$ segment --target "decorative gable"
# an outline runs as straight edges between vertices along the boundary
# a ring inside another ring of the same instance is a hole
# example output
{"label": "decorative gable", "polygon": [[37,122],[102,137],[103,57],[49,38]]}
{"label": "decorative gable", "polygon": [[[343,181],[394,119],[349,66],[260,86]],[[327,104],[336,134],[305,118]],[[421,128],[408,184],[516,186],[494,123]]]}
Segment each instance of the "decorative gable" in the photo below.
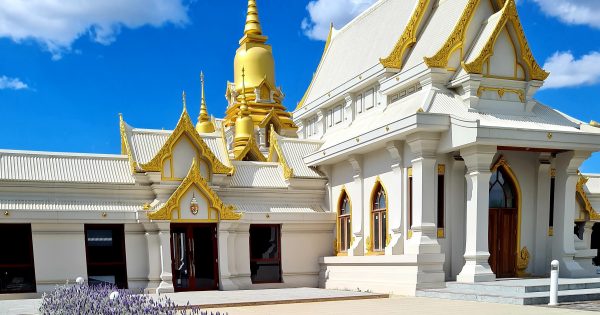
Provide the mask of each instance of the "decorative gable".
{"label": "decorative gable", "polygon": [[472,54],[467,60],[463,62],[463,67],[468,73],[479,74],[492,77],[496,76],[502,78],[543,81],[548,77],[549,73],[543,70],[536,61],[531,51],[520,22],[518,14],[514,0],[507,0],[500,12],[490,18],[487,24],[482,31],[479,39],[475,44]]}
{"label": "decorative gable", "polygon": [[190,161],[197,159],[201,160],[198,167],[206,178],[210,178],[210,174],[231,174],[234,169],[223,164],[214,154],[200,136],[196,130],[185,108],[185,106],[175,129],[153,159],[147,163],[139,165],[140,171],[149,172],[161,172],[163,178],[180,180],[185,175],[185,171],[189,166]]}
{"label": "decorative gable", "polygon": [[179,186],[162,207],[155,211],[147,214],[149,219],[156,220],[163,220],[178,221],[180,220],[202,222],[216,222],[220,220],[240,220],[242,213],[236,213],[233,206],[224,204],[217,194],[210,188],[207,182],[201,174],[201,170],[197,159],[194,159],[187,175]]}

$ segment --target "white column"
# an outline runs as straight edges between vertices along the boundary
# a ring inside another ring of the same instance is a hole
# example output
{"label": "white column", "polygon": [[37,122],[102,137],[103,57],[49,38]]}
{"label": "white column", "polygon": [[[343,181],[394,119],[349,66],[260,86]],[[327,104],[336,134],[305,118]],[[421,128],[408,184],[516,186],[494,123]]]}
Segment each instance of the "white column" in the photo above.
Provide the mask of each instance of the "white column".
{"label": "white column", "polygon": [[348,256],[362,256],[365,252],[364,231],[363,216],[364,218],[363,203],[364,189],[362,171],[362,156],[351,155],[348,160],[352,167],[354,172],[353,177],[354,180],[353,185],[353,190],[355,193],[351,196],[352,200],[352,205],[351,209],[352,215],[352,220],[351,224],[353,239],[352,243],[348,251]]}
{"label": "white column", "polygon": [[546,274],[550,264],[551,259],[548,257],[546,244],[549,239],[548,234],[549,226],[550,204],[551,168],[550,160],[551,156],[548,154],[541,154],[539,160],[537,176],[537,200],[535,240],[535,244],[533,254],[533,274],[542,276]]}
{"label": "white column", "polygon": [[475,145],[461,150],[461,154],[465,162],[467,169],[466,179],[467,183],[467,188],[466,231],[465,254],[464,253],[465,264],[457,278],[457,282],[465,282],[469,283],[478,282],[491,281],[495,280],[495,276],[488,262],[490,255],[488,245],[489,195],[489,183],[491,175],[490,168],[496,153],[496,147],[492,146]]}
{"label": "white column", "polygon": [[405,252],[409,254],[417,254],[440,253],[441,249],[437,239],[436,211],[435,204],[435,198],[432,194],[437,174],[436,163],[437,165],[436,152],[440,137],[438,133],[418,133],[410,135],[407,139],[407,142],[415,157],[412,161],[413,182],[412,199],[413,197],[412,220],[412,237],[408,240]]}
{"label": "white column", "polygon": [[174,288],[172,278],[171,258],[170,235],[170,222],[165,222],[161,223],[158,223],[158,228],[160,259],[161,272],[160,277],[161,281],[159,286],[156,291],[160,294],[165,293],[169,293],[174,292]]}
{"label": "white column", "polygon": [[583,240],[585,241],[587,248],[587,249],[591,249],[591,238],[593,230],[593,225],[594,227],[595,222],[591,221],[586,221],[585,223],[583,236]]}
{"label": "white column", "polygon": [[403,182],[403,157],[402,159],[403,147],[402,142],[396,141],[391,141],[386,144],[386,148],[390,156],[392,162],[391,167],[394,179],[392,182],[388,182],[388,191],[393,191],[398,193],[389,193],[388,198],[388,225],[391,238],[389,243],[385,248],[385,255],[399,255],[403,254],[404,248],[403,249],[402,224],[402,202],[403,198],[401,193],[404,187]]}
{"label": "white column", "polygon": [[576,186],[578,179],[578,170],[581,164],[590,156],[590,152],[575,151],[571,151],[562,153],[556,155],[556,173],[555,206],[554,235],[552,239],[552,257],[560,262],[560,277],[581,277],[586,276],[586,272],[578,263],[573,260],[575,253],[573,230],[576,207]]}
{"label": "white column", "polygon": [[457,274],[462,270],[464,257],[463,256],[465,249],[465,224],[466,212],[465,189],[465,163],[460,157],[454,157],[451,163],[450,170],[450,184],[447,188],[448,193],[446,197],[451,198],[445,217],[446,219],[446,231],[445,231],[447,243],[451,244],[450,258],[451,262],[451,278],[455,279]]}

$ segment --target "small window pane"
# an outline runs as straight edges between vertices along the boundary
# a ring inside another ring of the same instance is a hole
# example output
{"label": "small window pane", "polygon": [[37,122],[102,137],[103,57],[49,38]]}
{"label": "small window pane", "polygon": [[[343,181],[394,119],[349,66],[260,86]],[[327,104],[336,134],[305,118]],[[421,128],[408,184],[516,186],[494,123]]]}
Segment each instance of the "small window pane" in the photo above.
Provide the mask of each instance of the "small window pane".
{"label": "small window pane", "polygon": [[490,191],[489,202],[489,207],[492,208],[504,208],[505,206],[505,199],[504,192],[501,185],[497,182],[492,188]]}

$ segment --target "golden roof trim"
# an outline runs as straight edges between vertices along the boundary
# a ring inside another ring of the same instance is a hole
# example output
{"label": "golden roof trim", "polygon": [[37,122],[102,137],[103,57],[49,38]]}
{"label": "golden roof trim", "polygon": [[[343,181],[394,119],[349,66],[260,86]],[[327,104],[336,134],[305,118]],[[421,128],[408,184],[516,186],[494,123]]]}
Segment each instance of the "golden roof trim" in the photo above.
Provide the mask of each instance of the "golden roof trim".
{"label": "golden roof trim", "polygon": [[128,138],[127,133],[127,125],[124,120],[122,114],[119,114],[120,124],[121,147],[121,153],[127,155],[129,160],[130,168],[132,174],[135,173],[138,168],[137,162],[134,160]]}
{"label": "golden roof trim", "polygon": [[463,47],[465,40],[466,33],[476,10],[481,0],[470,0],[452,32],[440,50],[438,50],[436,54],[431,57],[424,57],[425,64],[429,67],[436,68],[443,68],[447,67],[451,55],[455,50]]}
{"label": "golden roof trim", "polygon": [[417,33],[425,14],[426,10],[430,3],[430,0],[419,0],[419,1],[403,33],[390,54],[385,58],[380,58],[380,63],[386,68],[402,69],[404,56],[407,50],[413,46],[417,41]]}
{"label": "golden roof trim", "polygon": [[590,220],[599,221],[600,219],[600,213],[596,212],[590,202],[586,192],[585,193],[584,185],[588,182],[589,178],[584,176],[581,174],[579,174],[579,179],[576,185],[576,191],[580,196],[582,199],[584,203],[586,212],[588,212],[590,219]]}
{"label": "golden roof trim", "polygon": [[258,147],[258,146],[255,139],[253,136],[249,137],[243,150],[241,151],[235,156],[235,160],[242,161],[249,153],[252,158],[252,160],[258,161],[261,162],[266,162],[267,160]]}
{"label": "golden roof trim", "polygon": [[506,2],[501,10],[501,17],[496,27],[488,39],[486,44],[477,57],[471,63],[462,62],[463,68],[469,73],[473,73],[482,74],[485,61],[493,55],[493,49],[499,35],[508,22],[511,22],[514,27],[520,49],[521,58],[527,66],[529,71],[529,75],[532,80],[536,80],[543,81],[548,77],[549,73],[543,70],[539,65],[535,59],[527,41],[518,14],[515,2],[514,0],[508,0]]}
{"label": "golden roof trim", "polygon": [[330,24],[330,29],[328,35],[322,54],[319,64],[318,64],[316,72],[313,73],[313,76],[309,85],[302,98],[298,104],[296,108],[296,110],[301,109],[299,108],[303,107],[305,101],[313,85],[315,80],[316,74],[319,70],[321,67],[331,42],[333,33],[333,23]]}
{"label": "golden roof trim", "polygon": [[170,135],[159,151],[152,160],[139,166],[143,171],[150,172],[161,172],[163,160],[172,153],[172,147],[179,139],[182,135],[187,134],[192,142],[199,148],[199,150],[203,157],[207,159],[214,174],[230,174],[233,172],[233,168],[225,165],[217,158],[200,136],[192,123],[185,106],[176,127]]}
{"label": "golden roof trim", "polygon": [[289,167],[289,166],[283,153],[283,151],[279,143],[279,136],[276,132],[273,127],[271,127],[270,140],[270,147],[268,156],[267,160],[272,162],[273,154],[277,154],[278,158],[278,162],[283,170],[284,179],[288,180],[293,177],[293,169]]}
{"label": "golden roof trim", "polygon": [[201,175],[197,159],[194,159],[187,175],[175,191],[161,208],[153,212],[148,212],[147,215],[149,219],[156,220],[172,220],[172,212],[180,207],[180,200],[192,185],[195,185],[205,196],[209,200],[211,208],[216,209],[219,213],[220,220],[240,220],[243,214],[235,212],[234,206],[230,205],[225,205],[213,189],[212,190],[206,181]]}

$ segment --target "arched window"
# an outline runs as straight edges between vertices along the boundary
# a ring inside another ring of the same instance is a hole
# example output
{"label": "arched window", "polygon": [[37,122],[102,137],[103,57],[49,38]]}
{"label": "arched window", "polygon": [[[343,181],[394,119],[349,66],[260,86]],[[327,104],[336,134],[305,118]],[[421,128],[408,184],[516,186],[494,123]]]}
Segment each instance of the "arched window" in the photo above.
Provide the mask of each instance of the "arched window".
{"label": "arched window", "polygon": [[347,193],[343,191],[339,202],[338,219],[338,251],[341,253],[345,253],[349,249],[351,242],[351,203]]}
{"label": "arched window", "polygon": [[501,170],[499,167],[492,175],[490,180],[489,199],[489,208],[516,208],[515,196],[512,185],[508,181],[507,183],[506,177]]}
{"label": "arched window", "polygon": [[372,228],[372,234],[373,238],[372,243],[373,247],[373,251],[382,251],[385,247],[387,232],[387,197],[382,185],[379,182],[376,187],[375,193],[373,195],[371,216]]}

